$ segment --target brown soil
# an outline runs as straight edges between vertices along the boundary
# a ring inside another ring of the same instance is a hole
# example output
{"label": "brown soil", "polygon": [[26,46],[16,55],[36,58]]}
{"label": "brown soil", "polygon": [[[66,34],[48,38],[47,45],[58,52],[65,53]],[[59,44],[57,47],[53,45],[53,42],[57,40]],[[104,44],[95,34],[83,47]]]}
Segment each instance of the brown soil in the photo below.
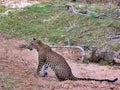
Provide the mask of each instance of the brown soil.
{"label": "brown soil", "polygon": [[4,5],[6,9],[7,8],[25,8],[23,7],[29,6],[40,3],[41,2],[47,2],[51,0],[0,0],[0,4]]}
{"label": "brown soil", "polygon": [[[14,80],[15,83],[16,81],[16,85],[14,90],[120,90],[120,82],[119,80],[116,82],[112,84],[112,83],[103,82],[103,83],[92,81],[71,81],[69,80],[61,82],[57,80],[52,79],[56,77],[54,73],[50,68],[48,71],[48,77],[44,78],[44,77],[35,78],[33,75],[37,67],[37,52],[36,50],[30,51],[26,49],[22,50],[19,49],[18,46],[27,42],[25,40],[17,39],[7,39],[1,36],[0,37],[0,76],[5,76],[10,75],[8,76],[13,76]],[[95,64],[86,64],[76,63],[75,61],[66,59],[72,69],[73,74],[78,77],[88,77],[102,79],[104,78],[113,79],[116,77],[120,78],[120,66],[103,66]],[[67,53],[61,53],[62,51],[59,52],[59,53],[68,58],[68,55],[70,58],[70,54],[66,52]],[[0,84],[0,90],[4,89],[4,84],[3,86],[1,82]],[[6,89],[4,90],[8,90],[10,89]],[[73,55],[72,53],[71,56]]]}

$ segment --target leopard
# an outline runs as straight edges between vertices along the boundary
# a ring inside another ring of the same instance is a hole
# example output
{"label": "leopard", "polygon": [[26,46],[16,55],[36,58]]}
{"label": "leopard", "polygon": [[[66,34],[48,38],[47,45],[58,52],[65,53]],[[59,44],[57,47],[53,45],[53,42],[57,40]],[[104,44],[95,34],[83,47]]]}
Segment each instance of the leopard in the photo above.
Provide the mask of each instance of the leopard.
{"label": "leopard", "polygon": [[106,79],[101,79],[87,78],[83,78],[75,77],[72,73],[72,71],[69,65],[63,56],[59,54],[53,50],[52,49],[50,46],[44,43],[40,40],[33,38],[34,39],[30,42],[29,43],[28,45],[25,45],[25,49],[26,48],[30,50],[36,49],[38,53],[38,65],[37,69],[35,73],[35,77],[39,77],[40,76],[40,72],[42,68],[45,64],[49,66],[54,72],[56,76],[59,81],[71,80],[75,81],[80,80],[93,81],[104,82],[102,81],[110,82],[112,83],[117,81],[118,79],[119,78],[112,79],[114,80]]}

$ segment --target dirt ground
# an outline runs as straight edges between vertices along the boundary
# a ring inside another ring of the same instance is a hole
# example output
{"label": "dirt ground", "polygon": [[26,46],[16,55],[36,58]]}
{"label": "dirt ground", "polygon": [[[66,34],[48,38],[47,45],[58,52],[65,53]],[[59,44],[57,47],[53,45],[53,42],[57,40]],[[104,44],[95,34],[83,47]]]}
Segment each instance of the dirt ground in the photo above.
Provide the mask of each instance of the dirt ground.
{"label": "dirt ground", "polygon": [[[13,76],[14,78],[14,82],[16,82],[16,86],[15,86],[14,90],[120,90],[120,80],[114,83],[102,82],[103,83],[92,81],[71,81],[69,80],[61,82],[57,80],[57,79],[54,73],[50,68],[48,71],[48,77],[44,78],[44,77],[35,78],[33,75],[37,67],[37,61],[38,63],[37,56],[37,52],[36,50],[30,51],[26,49],[22,50],[19,49],[18,46],[27,42],[25,40],[13,38],[14,39],[8,39],[1,36],[0,37],[0,77],[3,76],[8,76],[6,75]],[[67,59],[67,61],[72,69],[73,74],[78,77],[88,77],[102,79],[104,78],[113,79],[117,77],[119,78],[120,76],[120,66],[103,66],[95,64],[87,64],[77,63],[77,62],[73,60]],[[3,86],[1,82],[0,84],[0,90],[10,90],[8,89],[4,89],[4,84]],[[67,53],[60,53],[64,56],[68,58],[67,54],[68,55],[70,56],[70,54],[66,52]],[[64,52],[66,51],[64,50],[63,50]],[[42,77],[42,72],[41,75]]]}
{"label": "dirt ground", "polygon": [[51,0],[0,0],[0,4],[4,5],[6,9],[7,8],[23,8],[27,6],[29,6],[40,3],[41,2],[46,2]]}

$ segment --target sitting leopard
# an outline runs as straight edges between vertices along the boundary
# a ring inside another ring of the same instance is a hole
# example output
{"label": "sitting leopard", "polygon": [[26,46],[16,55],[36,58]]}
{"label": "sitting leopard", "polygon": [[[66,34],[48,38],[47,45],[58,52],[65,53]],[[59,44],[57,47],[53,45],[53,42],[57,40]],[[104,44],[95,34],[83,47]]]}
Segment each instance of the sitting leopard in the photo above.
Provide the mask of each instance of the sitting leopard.
{"label": "sitting leopard", "polygon": [[51,67],[51,68],[55,73],[59,81],[70,80],[75,80],[73,81],[80,80],[95,81],[104,82],[102,81],[112,82],[112,83],[118,80],[118,78],[112,79],[114,80],[104,79],[100,79],[84,78],[80,78],[76,77],[73,75],[70,67],[63,56],[60,55],[54,51],[47,45],[43,43],[39,40],[33,39],[30,43],[30,44],[25,46],[25,48],[30,49],[28,50],[33,50],[35,48],[37,50],[38,54],[38,59],[39,61],[36,73],[35,72],[35,77],[38,77],[41,69],[42,69],[42,66],[46,64],[50,67]]}

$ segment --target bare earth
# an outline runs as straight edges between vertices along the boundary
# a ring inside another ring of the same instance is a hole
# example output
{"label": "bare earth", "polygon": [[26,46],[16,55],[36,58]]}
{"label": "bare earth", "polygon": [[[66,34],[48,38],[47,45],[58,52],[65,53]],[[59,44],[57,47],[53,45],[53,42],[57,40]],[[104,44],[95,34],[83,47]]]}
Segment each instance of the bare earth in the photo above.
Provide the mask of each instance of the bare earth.
{"label": "bare earth", "polygon": [[2,4],[7,8],[23,8],[27,6],[29,6],[40,3],[41,2],[46,2],[51,0],[0,0],[0,4]]}
{"label": "bare earth", "polygon": [[[14,77],[14,81],[16,82],[16,86],[14,90],[120,90],[120,80],[112,84],[111,83],[103,82],[103,83],[91,81],[71,81],[69,80],[61,82],[57,80],[55,80],[56,77],[53,71],[50,68],[48,71],[49,74],[47,78],[42,77],[38,78],[35,78],[33,75],[37,67],[37,52],[36,50],[30,51],[26,49],[25,50],[21,50],[17,47],[20,47],[18,46],[27,42],[25,40],[17,39],[5,39],[4,37],[0,37],[0,76],[5,76],[9,75]],[[106,78],[113,79],[117,77],[119,78],[120,76],[120,66],[102,66],[95,64],[84,64],[78,63],[72,60],[67,60],[67,61],[72,69],[74,75],[78,77],[88,77],[101,79]],[[1,82],[0,85],[0,90],[2,90],[3,87],[4,89],[4,87]],[[61,53],[64,56],[68,57],[67,54]],[[68,54],[70,57],[69,53]],[[8,90],[7,88],[6,90]]]}

